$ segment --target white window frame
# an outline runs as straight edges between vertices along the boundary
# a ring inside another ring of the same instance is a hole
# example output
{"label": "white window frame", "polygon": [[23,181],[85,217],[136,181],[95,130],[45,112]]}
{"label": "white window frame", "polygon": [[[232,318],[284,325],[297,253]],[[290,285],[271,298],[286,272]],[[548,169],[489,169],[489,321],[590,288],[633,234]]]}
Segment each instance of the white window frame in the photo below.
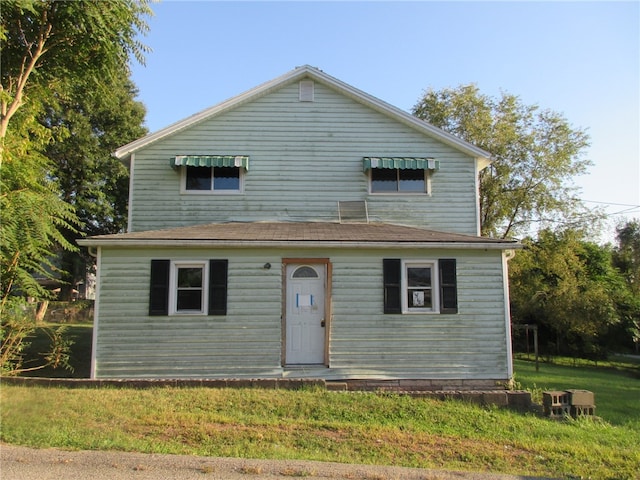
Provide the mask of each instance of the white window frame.
{"label": "white window frame", "polygon": [[[401,262],[402,267],[401,274],[401,305],[403,314],[438,314],[440,311],[439,278],[438,261],[427,259],[408,259]],[[409,267],[427,267],[431,268],[431,292],[432,304],[431,308],[421,308],[409,307],[408,302],[408,293],[409,291],[407,271]]]}
{"label": "white window frame", "polygon": [[[209,278],[209,262],[204,260],[180,260],[171,262],[169,281],[169,315],[206,315],[208,306]],[[178,270],[181,268],[201,268],[203,277],[202,280],[202,297],[200,310],[177,310],[178,285],[177,283],[178,277]]]}
{"label": "white window frame", "polygon": [[[426,196],[431,196],[431,176],[430,171],[426,169],[424,170],[425,186],[425,192],[407,191],[377,192],[373,192],[373,181],[372,177],[374,168],[368,169],[368,180],[369,194],[374,195],[403,195]],[[401,169],[395,168],[397,169],[388,169],[391,170],[395,170],[398,176]]]}
{"label": "white window frame", "polygon": [[[188,166],[184,166],[180,168],[181,172],[181,194],[192,195],[236,195],[244,193],[244,185],[245,169],[242,167],[226,167],[229,168],[239,168],[239,190],[214,190],[212,180],[212,188],[208,190],[190,190],[186,188],[187,178],[187,170]],[[208,168],[212,169],[216,167],[192,167],[195,168]]]}

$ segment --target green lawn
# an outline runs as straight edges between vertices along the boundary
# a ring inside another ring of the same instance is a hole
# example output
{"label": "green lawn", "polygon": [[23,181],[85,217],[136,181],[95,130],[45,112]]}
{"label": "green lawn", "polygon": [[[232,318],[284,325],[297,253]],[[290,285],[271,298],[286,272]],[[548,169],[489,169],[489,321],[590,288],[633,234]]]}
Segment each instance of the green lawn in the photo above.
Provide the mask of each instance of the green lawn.
{"label": "green lawn", "polygon": [[287,391],[283,390],[182,388],[126,389],[77,389],[5,386],[0,391],[2,406],[2,441],[42,448],[97,449],[254,458],[303,459],[459,470],[485,471],[564,478],[636,479],[640,460],[640,432],[628,426],[589,420],[559,422],[497,408],[484,408],[456,401],[439,401],[386,394],[329,392],[322,390]]}
{"label": "green lawn", "polygon": [[523,360],[514,360],[515,378],[522,388],[532,391],[534,399],[541,404],[541,392],[547,390],[585,389],[594,392],[596,407],[596,415],[615,425],[626,425],[640,432],[640,366],[631,359],[626,359],[616,362],[601,362],[597,367],[592,363],[582,363],[575,367],[568,361],[560,359],[553,361],[564,364],[540,363],[540,369],[536,373],[534,362]]}
{"label": "green lawn", "polygon": [[[29,387],[4,385],[0,389],[2,431],[0,439],[5,442],[42,448],[94,449],[255,458],[300,459],[532,475],[558,478],[637,479],[640,468],[640,385],[638,365],[630,361],[578,366],[542,363],[538,373],[532,361],[515,360],[516,380],[539,396],[543,389],[585,389],[594,391],[598,418],[558,421],[493,407],[482,407],[457,401],[439,401],[387,394],[334,392],[317,389],[295,391],[251,389],[165,388],[146,389]],[[88,373],[90,354],[90,326],[77,326],[69,332],[76,335],[74,359],[87,365],[76,365],[75,377],[80,371]]]}

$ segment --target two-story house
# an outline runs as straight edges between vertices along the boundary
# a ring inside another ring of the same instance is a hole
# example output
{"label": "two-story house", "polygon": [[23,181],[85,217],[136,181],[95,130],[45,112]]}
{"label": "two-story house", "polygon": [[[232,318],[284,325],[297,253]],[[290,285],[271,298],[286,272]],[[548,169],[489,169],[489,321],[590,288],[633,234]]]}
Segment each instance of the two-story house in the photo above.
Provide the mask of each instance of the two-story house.
{"label": "two-story house", "polygon": [[80,240],[97,256],[98,272],[92,375],[97,378],[238,378],[311,377],[347,380],[409,380],[427,387],[492,387],[512,376],[507,267],[515,242],[479,237],[478,172],[490,163],[489,154],[313,67],[304,66],[120,148],[114,154],[130,167],[129,232]]}

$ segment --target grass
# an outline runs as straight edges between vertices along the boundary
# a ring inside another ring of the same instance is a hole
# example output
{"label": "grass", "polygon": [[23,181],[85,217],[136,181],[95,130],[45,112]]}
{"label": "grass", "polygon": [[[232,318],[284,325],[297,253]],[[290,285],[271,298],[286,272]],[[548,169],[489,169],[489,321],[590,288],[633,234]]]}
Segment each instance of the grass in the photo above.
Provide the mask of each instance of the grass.
{"label": "grass", "polygon": [[[640,465],[640,395],[639,364],[628,359],[595,365],[558,361],[554,364],[543,363],[537,373],[532,362],[519,359],[515,361],[516,379],[520,384],[538,394],[544,389],[583,388],[595,392],[598,419],[583,419],[560,422],[492,407],[481,407],[461,402],[420,399],[388,394],[331,392],[318,389],[297,391],[248,389],[160,388],[146,390],[105,388],[101,389],[70,389],[3,385],[0,391],[2,429],[0,439],[5,442],[41,448],[92,449],[252,458],[297,459],[503,473],[565,478],[615,479],[637,479]],[[73,359],[87,363],[90,358],[90,326],[73,326],[69,332],[77,336]],[[76,365],[75,377],[85,368]]]}
{"label": "grass", "polygon": [[640,432],[640,362],[632,358],[617,357],[613,361],[603,362],[598,362],[598,366],[588,361],[576,362],[577,366],[573,367],[574,359],[555,358],[553,363],[540,363],[540,370],[536,372],[534,363],[520,359],[515,361],[515,378],[522,388],[532,391],[534,400],[538,403],[542,402],[541,395],[542,391],[549,390],[583,389],[594,392],[596,407],[596,414],[612,424],[617,425],[626,425],[635,430]]}
{"label": "grass", "polygon": [[484,408],[462,402],[421,399],[386,394],[329,392],[322,390],[295,391],[250,389],[161,388],[145,390],[123,389],[76,389],[5,386],[0,391],[2,406],[2,441],[41,448],[97,449],[250,458],[300,459],[458,470],[483,471],[568,478],[636,478],[640,459],[640,432],[627,425],[613,425],[604,421],[586,420],[559,422],[496,408]]}

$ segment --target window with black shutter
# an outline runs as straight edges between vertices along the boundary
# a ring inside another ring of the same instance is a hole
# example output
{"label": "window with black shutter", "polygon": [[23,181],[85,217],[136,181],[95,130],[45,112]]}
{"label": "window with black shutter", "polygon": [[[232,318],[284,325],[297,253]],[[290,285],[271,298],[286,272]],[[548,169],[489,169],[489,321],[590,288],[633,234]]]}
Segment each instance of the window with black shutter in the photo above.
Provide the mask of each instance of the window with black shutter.
{"label": "window with black shutter", "polygon": [[150,282],[149,316],[174,315],[196,315],[200,314],[219,315],[226,315],[227,309],[227,286],[228,260],[213,260],[197,262],[189,261],[153,260],[151,262]]}
{"label": "window with black shutter", "polygon": [[453,314],[458,312],[457,299],[457,276],[455,259],[425,260],[419,260],[383,259],[384,307],[384,314],[413,313],[430,313]]}

